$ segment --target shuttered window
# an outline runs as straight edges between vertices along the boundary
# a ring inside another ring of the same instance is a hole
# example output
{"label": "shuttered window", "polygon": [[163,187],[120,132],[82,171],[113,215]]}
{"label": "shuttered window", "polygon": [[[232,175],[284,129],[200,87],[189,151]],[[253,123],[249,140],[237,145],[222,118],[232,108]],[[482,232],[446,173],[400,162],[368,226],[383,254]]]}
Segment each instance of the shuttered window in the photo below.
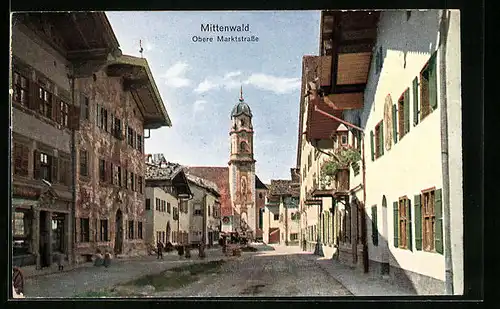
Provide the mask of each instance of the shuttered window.
{"label": "shuttered window", "polygon": [[393,230],[394,228],[393,235],[394,239],[393,244],[396,249],[399,245],[399,205],[397,201],[396,201],[394,202],[393,203]]}
{"label": "shuttered window", "polygon": [[34,155],[34,179],[43,179],[47,181],[52,182],[53,180],[53,176],[57,177],[57,163],[56,159],[49,155],[45,153],[35,150]]}
{"label": "shuttered window", "polygon": [[20,103],[25,106],[28,106],[29,96],[29,82],[28,78],[27,78],[18,72],[14,71],[13,76],[13,100],[16,102]]}
{"label": "shuttered window", "polygon": [[411,209],[410,200],[406,197],[400,198],[398,203],[399,209],[398,208],[399,224],[398,230],[399,234],[398,236],[399,244],[399,248],[404,249],[412,249],[411,224]]}
{"label": "shuttered window", "polygon": [[372,206],[371,210],[372,228],[372,242],[374,246],[378,246],[378,231],[377,212],[377,206]]}
{"label": "shuttered window", "polygon": [[80,176],[82,176],[87,177],[89,173],[88,162],[89,162],[88,151],[81,149],[79,153],[79,158],[80,172]]}
{"label": "shuttered window", "polygon": [[406,89],[404,93],[401,96],[398,101],[398,122],[399,140],[401,140],[410,130],[409,119],[409,89]]}
{"label": "shuttered window", "polygon": [[105,182],[106,180],[106,161],[104,159],[100,159],[99,162],[99,178],[101,182]]}
{"label": "shuttered window", "polygon": [[395,145],[398,141],[398,125],[397,108],[396,104],[393,104],[392,108],[392,112],[393,136],[393,141]]}
{"label": "shuttered window", "polygon": [[415,244],[416,250],[422,250],[422,212],[421,199],[421,195],[415,195],[414,198],[415,220]]}
{"label": "shuttered window", "polygon": [[89,242],[90,240],[90,223],[89,218],[80,218],[80,242],[84,243],[85,242]]}
{"label": "shuttered window", "polygon": [[28,176],[29,160],[29,147],[18,143],[14,143],[13,148],[13,159],[12,157],[13,171],[14,175],[24,176]]}
{"label": "shuttered window", "polygon": [[383,127],[383,121],[381,121],[376,125],[375,130],[375,158],[377,158],[381,157],[384,153],[384,146]]}
{"label": "shuttered window", "polygon": [[371,155],[371,159],[373,162],[375,157],[374,154],[375,154],[374,149],[374,136],[373,131],[370,131],[370,145]]}
{"label": "shuttered window", "polygon": [[89,120],[90,112],[90,105],[89,98],[82,94],[81,93],[80,100],[80,110],[81,114],[80,117],[85,120]]}
{"label": "shuttered window", "polygon": [[435,52],[430,58],[428,63],[424,67],[420,74],[421,85],[420,86],[421,111],[421,115],[420,119],[421,121],[437,108],[437,86],[436,57],[437,53]]}
{"label": "shuttered window", "polygon": [[68,127],[69,125],[69,105],[65,102],[61,100],[60,100],[58,104],[59,104],[59,115],[58,120],[57,118],[59,124],[65,127]]}
{"label": "shuttered window", "polygon": [[52,93],[40,86],[39,85],[38,90],[39,100],[41,104],[39,106],[39,110],[40,114],[47,118],[52,119],[53,118],[52,113]]}
{"label": "shuttered window", "polygon": [[442,254],[443,252],[443,228],[442,205],[442,189],[437,190],[433,190],[422,193],[421,199],[422,221],[422,245],[424,251],[435,252]]}
{"label": "shuttered window", "polygon": [[419,91],[418,86],[418,79],[419,78],[415,77],[412,84],[413,102],[413,125],[415,126],[418,124],[419,120],[419,115],[420,111],[418,93]]}

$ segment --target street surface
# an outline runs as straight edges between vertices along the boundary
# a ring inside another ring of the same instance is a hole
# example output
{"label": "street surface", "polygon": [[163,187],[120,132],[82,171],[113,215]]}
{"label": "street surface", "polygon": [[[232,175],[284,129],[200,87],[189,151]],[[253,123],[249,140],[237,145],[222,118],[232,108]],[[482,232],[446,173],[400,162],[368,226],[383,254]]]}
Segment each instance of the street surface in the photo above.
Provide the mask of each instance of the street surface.
{"label": "street surface", "polygon": [[[311,254],[304,254],[295,247],[276,247],[275,251],[271,247],[256,244],[257,252],[243,252],[241,257],[224,258],[220,249],[207,250],[207,258],[202,261],[218,260],[223,258],[227,260],[219,273],[202,275],[200,280],[189,285],[175,290],[153,292],[150,296],[159,297],[240,297],[263,296],[337,296],[352,295],[349,291],[317,264]],[[149,274],[156,274],[171,268],[190,263],[201,262],[194,251],[192,259],[188,260],[179,257],[175,254],[166,254],[164,260],[158,260],[154,257],[147,257],[140,260],[116,261],[108,268],[85,267],[66,272],[30,278],[26,280],[25,297],[71,297],[89,291],[94,291],[114,286],[140,277]]]}

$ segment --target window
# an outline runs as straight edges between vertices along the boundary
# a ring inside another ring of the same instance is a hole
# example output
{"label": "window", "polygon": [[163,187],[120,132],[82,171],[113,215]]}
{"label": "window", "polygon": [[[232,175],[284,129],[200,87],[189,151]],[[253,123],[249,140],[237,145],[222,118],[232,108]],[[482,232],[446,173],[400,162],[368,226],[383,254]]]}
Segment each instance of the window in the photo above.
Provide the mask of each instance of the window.
{"label": "window", "polygon": [[35,179],[44,179],[50,182],[52,181],[52,157],[44,153],[37,151],[35,151]]}
{"label": "window", "polygon": [[261,193],[259,193],[259,199],[262,199],[263,198],[263,194]]}
{"label": "window", "polygon": [[141,135],[137,135],[137,148],[142,154],[143,150],[143,137]]}
{"label": "window", "polygon": [[245,120],[243,119],[241,120],[240,121],[240,126],[243,126],[241,127],[245,126]]}
{"label": "window", "polygon": [[437,108],[437,83],[436,60],[436,51],[430,58],[428,63],[424,67],[420,74],[421,85],[420,89],[421,105],[421,120],[422,120]]}
{"label": "window", "polygon": [[142,222],[138,222],[138,227],[137,231],[138,233],[137,238],[139,239],[143,239],[143,226]]}
{"label": "window", "polygon": [[122,187],[122,170],[121,166],[117,166],[117,183],[119,187]]}
{"label": "window", "polygon": [[279,214],[274,214],[273,217],[274,221],[278,221],[280,218]]}
{"label": "window", "polygon": [[173,220],[178,220],[179,216],[179,209],[177,207],[173,207]]}
{"label": "window", "polygon": [[202,215],[202,211],[201,206],[200,204],[195,204],[194,207],[194,215],[196,216],[200,216]]}
{"label": "window", "polygon": [[130,145],[130,146],[134,147],[134,132],[133,128],[132,128],[128,126],[127,131],[127,137],[128,145]]}
{"label": "window", "polygon": [[80,242],[89,242],[90,240],[90,225],[89,218],[80,218]]}
{"label": "window", "polygon": [[380,157],[384,154],[383,125],[383,121],[382,121],[378,124],[376,125],[375,130],[375,158],[379,158]]}
{"label": "window", "polygon": [[106,161],[104,159],[100,159],[99,162],[99,177],[101,182],[107,181],[106,180]]}
{"label": "window", "polygon": [[63,126],[68,127],[69,110],[69,106],[66,102],[62,101],[60,101],[60,113],[59,124],[61,124]]}
{"label": "window", "polygon": [[108,131],[108,112],[103,106],[97,105],[97,126],[102,129],[104,129],[107,133]]}
{"label": "window", "polygon": [[128,221],[128,239],[134,239],[134,221]]}
{"label": "window", "polygon": [[156,211],[160,211],[160,200],[161,199],[157,198],[155,200],[155,209]]}
{"label": "window", "polygon": [[134,191],[136,190],[135,181],[135,174],[131,172],[130,175],[130,181],[131,183],[130,188],[133,192]]}
{"label": "window", "polygon": [[151,208],[151,201],[148,197],[145,201],[145,210],[150,210]]}
{"label": "window", "polygon": [[141,193],[142,195],[143,191],[143,178],[144,177],[140,176],[138,178],[138,187],[139,193]]}
{"label": "window", "polygon": [[28,105],[29,95],[29,86],[28,79],[19,73],[18,72],[14,72],[13,77],[13,99],[14,101],[26,106]]}
{"label": "window", "polygon": [[88,151],[81,149],[79,153],[80,167],[80,175],[83,176],[87,177],[88,175],[89,170],[88,167]]}
{"label": "window", "polygon": [[108,220],[100,220],[100,241],[102,242],[109,241],[108,234]]}
{"label": "window", "polygon": [[423,247],[424,251],[435,251],[435,243],[434,239],[435,231],[436,220],[435,213],[435,191],[430,191],[422,194],[422,230],[423,238],[422,236],[423,243]]}
{"label": "window", "polygon": [[89,98],[85,96],[82,96],[81,104],[80,109],[81,114],[81,118],[85,120],[89,120],[89,116],[90,108]]}
{"label": "window", "polygon": [[307,162],[308,166],[308,170],[311,168],[312,164],[312,153],[310,152],[308,156],[308,164]]}
{"label": "window", "polygon": [[39,107],[39,112],[44,116],[48,118],[52,118],[52,94],[43,88],[39,86],[39,98],[41,102],[41,103]]}
{"label": "window", "polygon": [[13,148],[13,159],[12,157],[13,171],[14,175],[27,176],[28,176],[29,158],[29,147],[26,146],[18,143],[14,143]]}
{"label": "window", "polygon": [[291,233],[290,235],[290,239],[291,241],[295,241],[298,240],[298,233]]}
{"label": "window", "polygon": [[371,211],[372,230],[372,242],[374,246],[378,246],[378,231],[377,212],[377,206],[372,206]]}
{"label": "window", "polygon": [[347,133],[344,133],[340,135],[341,139],[341,145],[343,146],[347,146],[348,144],[348,137]]}
{"label": "window", "polygon": [[398,101],[398,121],[397,119],[399,126],[398,130],[399,132],[399,138],[400,140],[408,133],[410,129],[409,122],[410,117],[409,112],[409,89],[407,88],[403,94],[401,96]]}
{"label": "window", "polygon": [[245,141],[242,141],[240,144],[240,152],[247,152],[247,145]]}
{"label": "window", "polygon": [[124,170],[124,185],[127,190],[129,187],[129,172],[126,170]]}
{"label": "window", "polygon": [[161,201],[161,212],[165,212],[166,210],[166,201],[162,200]]}
{"label": "window", "polygon": [[411,223],[411,215],[410,200],[406,196],[399,198],[399,202],[394,202],[394,220],[395,218],[394,235],[395,247],[398,247],[402,249],[407,249],[412,250]]}
{"label": "window", "polygon": [[116,138],[120,140],[122,139],[122,127],[120,118],[114,117],[113,135]]}
{"label": "window", "polygon": [[171,206],[170,202],[167,202],[167,211],[170,215],[171,211]]}

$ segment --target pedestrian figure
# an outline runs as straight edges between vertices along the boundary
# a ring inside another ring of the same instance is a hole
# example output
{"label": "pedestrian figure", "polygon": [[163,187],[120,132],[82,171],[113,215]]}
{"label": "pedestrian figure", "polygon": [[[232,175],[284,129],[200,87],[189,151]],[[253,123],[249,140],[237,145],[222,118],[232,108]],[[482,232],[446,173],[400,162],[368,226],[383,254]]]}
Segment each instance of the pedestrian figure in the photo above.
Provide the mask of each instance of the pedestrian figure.
{"label": "pedestrian figure", "polygon": [[103,256],[102,255],[100,249],[97,249],[96,252],[94,259],[94,266],[102,266],[104,262]]}
{"label": "pedestrian figure", "polygon": [[106,268],[110,266],[111,262],[111,253],[107,252],[106,252],[104,256],[104,260],[103,264]]}
{"label": "pedestrian figure", "polygon": [[64,267],[64,265],[65,255],[63,253],[59,252],[56,253],[56,254],[58,269],[59,271],[63,271]]}
{"label": "pedestrian figure", "polygon": [[164,246],[162,242],[160,241],[158,241],[157,246],[157,259],[163,259],[163,252]]}

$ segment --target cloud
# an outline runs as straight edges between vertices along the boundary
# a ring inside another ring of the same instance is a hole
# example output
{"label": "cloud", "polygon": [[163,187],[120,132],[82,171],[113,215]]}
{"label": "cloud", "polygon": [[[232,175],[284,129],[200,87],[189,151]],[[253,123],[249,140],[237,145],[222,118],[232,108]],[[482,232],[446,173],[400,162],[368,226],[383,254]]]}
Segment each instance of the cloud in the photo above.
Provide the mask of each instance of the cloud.
{"label": "cloud", "polygon": [[261,74],[252,74],[246,80],[241,79],[242,72],[240,71],[227,72],[223,77],[209,77],[204,79],[197,87],[194,91],[197,93],[202,93],[217,89],[223,89],[230,90],[238,88],[241,84],[251,85],[257,88],[273,92],[277,94],[284,94],[299,89],[301,83],[299,78],[290,78],[280,77],[259,73]]}
{"label": "cloud", "polygon": [[218,89],[223,88],[229,90],[238,88],[242,83],[237,77],[241,75],[240,71],[227,72],[223,77],[209,77],[202,81],[193,92],[199,93],[203,93],[209,91],[213,89]]}
{"label": "cloud", "polygon": [[161,77],[165,79],[165,85],[175,88],[179,88],[189,86],[192,82],[184,76],[189,66],[186,62],[178,62],[170,67],[163,76]]}
{"label": "cloud", "polygon": [[243,84],[249,84],[261,89],[271,91],[278,94],[284,94],[299,89],[301,83],[299,78],[290,78],[278,77],[270,75],[264,74],[252,74]]}
{"label": "cloud", "polygon": [[193,105],[193,112],[196,113],[204,110],[205,106],[207,102],[206,100],[196,100]]}

